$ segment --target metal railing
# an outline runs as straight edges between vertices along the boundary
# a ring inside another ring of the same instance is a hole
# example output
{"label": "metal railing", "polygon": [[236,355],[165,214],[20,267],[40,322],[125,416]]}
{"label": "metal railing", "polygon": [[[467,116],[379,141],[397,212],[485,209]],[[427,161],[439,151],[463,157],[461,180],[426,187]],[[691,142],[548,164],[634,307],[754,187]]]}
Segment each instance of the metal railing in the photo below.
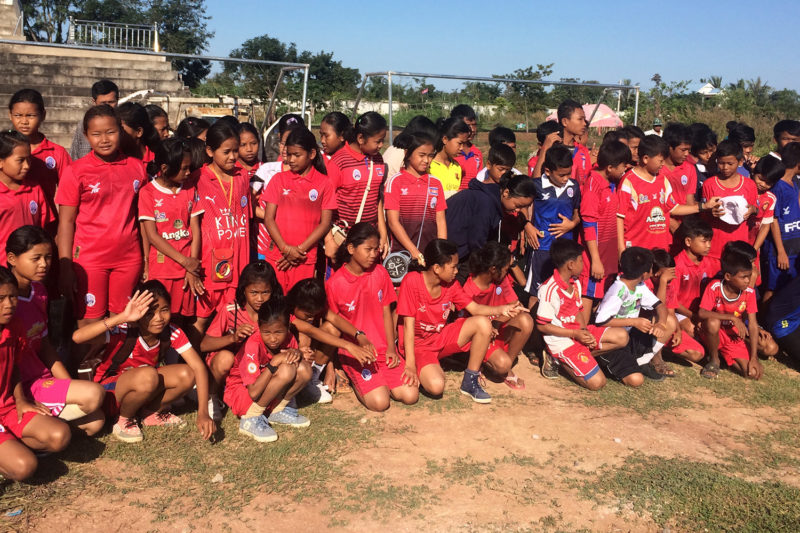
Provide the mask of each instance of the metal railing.
{"label": "metal railing", "polygon": [[93,47],[123,50],[136,50],[159,51],[158,32],[157,22],[151,25],[116,23],[97,21],[78,20],[70,18],[68,32],[68,43],[78,45]]}

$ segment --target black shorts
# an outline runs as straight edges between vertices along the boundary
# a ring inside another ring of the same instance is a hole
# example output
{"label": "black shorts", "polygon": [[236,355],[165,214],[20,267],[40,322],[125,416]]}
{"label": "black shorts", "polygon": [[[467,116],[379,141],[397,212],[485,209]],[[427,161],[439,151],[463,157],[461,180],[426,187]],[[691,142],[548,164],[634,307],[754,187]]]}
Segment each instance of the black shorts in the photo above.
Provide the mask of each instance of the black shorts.
{"label": "black shorts", "polygon": [[629,342],[628,346],[635,359],[637,359],[643,355],[652,352],[656,338],[649,334],[644,333],[637,329],[632,327],[629,333]]}
{"label": "black shorts", "polygon": [[532,294],[536,294],[540,285],[547,281],[553,275],[554,267],[550,257],[550,250],[531,250],[526,253],[526,264],[525,269],[526,283],[525,290]]}
{"label": "black shorts", "polygon": [[620,381],[630,375],[641,371],[635,357],[631,352],[628,346],[594,356],[598,364],[609,377]]}

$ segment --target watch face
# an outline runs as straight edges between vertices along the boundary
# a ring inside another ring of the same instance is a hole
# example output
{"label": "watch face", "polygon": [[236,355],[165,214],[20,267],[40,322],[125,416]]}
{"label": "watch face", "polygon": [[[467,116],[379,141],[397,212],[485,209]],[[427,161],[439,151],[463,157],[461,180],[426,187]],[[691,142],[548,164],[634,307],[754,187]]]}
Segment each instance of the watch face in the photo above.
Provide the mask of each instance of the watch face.
{"label": "watch face", "polygon": [[405,259],[401,256],[397,255],[397,256],[387,258],[385,265],[384,265],[393,281],[402,278],[406,273],[407,269],[407,265]]}

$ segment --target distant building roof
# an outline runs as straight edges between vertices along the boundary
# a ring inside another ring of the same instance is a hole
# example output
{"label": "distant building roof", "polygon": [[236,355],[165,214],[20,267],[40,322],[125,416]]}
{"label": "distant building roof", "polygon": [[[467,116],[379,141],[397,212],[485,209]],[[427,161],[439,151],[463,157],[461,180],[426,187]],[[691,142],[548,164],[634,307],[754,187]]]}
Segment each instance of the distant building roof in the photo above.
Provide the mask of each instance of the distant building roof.
{"label": "distant building roof", "polygon": [[690,87],[691,90],[704,96],[716,96],[722,94],[723,90],[715,87],[710,83],[697,83]]}

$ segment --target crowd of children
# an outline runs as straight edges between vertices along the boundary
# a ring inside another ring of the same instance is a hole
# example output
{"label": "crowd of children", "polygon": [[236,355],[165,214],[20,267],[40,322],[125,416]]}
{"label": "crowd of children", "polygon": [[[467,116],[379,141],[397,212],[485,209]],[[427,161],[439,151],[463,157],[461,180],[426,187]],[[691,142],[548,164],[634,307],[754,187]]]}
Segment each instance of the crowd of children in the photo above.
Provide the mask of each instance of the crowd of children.
{"label": "crowd of children", "polygon": [[463,104],[437,123],[417,116],[383,153],[387,121],[372,111],[351,120],[337,111],[323,117],[319,142],[298,114],[279,120],[276,161],[268,162],[259,131],[228,116],[212,123],[188,117],[171,133],[168,116],[159,107],[118,102],[117,86],[105,79],[93,87],[94,102],[81,123],[89,153],[75,160],[42,134],[46,103],[35,89],[21,89],[8,102],[13,130],[0,133],[0,234],[6,253],[0,272],[0,475],[22,480],[36,469],[35,451],[58,451],[68,445],[72,430],[96,435],[107,422],[121,442],[142,441],[142,427],[186,425],[171,409],[188,398],[197,403],[196,425],[202,439],[210,439],[227,409],[239,418],[239,432],[262,443],[278,439],[274,426],[308,427],[311,421],[297,409],[311,402],[327,403],[347,382],[366,409],[383,412],[393,401],[415,404],[421,391],[436,399],[446,386],[443,358],[464,369],[460,392],[479,403],[490,403],[483,375],[518,391],[526,386],[512,368],[526,355],[548,379],[564,374],[586,389],[599,390],[611,378],[631,387],[676,376],[666,361],[675,357],[699,365],[703,377],[716,378],[722,364],[745,377],[758,380],[765,373],[760,359],[800,345],[800,306],[785,293],[800,294],[796,281],[800,254],[800,121],[782,120],[774,127],[775,151],[760,159],[752,154],[752,129],[735,122],[723,142],[705,124],[667,124],[661,135],[644,135],[635,125],[608,132],[596,153],[586,149],[587,122],[580,104],[569,99],[559,106],[556,120],[538,127],[539,150],[527,162],[528,173],[518,172],[515,133],[500,126],[490,132],[487,156],[474,145],[477,116]]}

